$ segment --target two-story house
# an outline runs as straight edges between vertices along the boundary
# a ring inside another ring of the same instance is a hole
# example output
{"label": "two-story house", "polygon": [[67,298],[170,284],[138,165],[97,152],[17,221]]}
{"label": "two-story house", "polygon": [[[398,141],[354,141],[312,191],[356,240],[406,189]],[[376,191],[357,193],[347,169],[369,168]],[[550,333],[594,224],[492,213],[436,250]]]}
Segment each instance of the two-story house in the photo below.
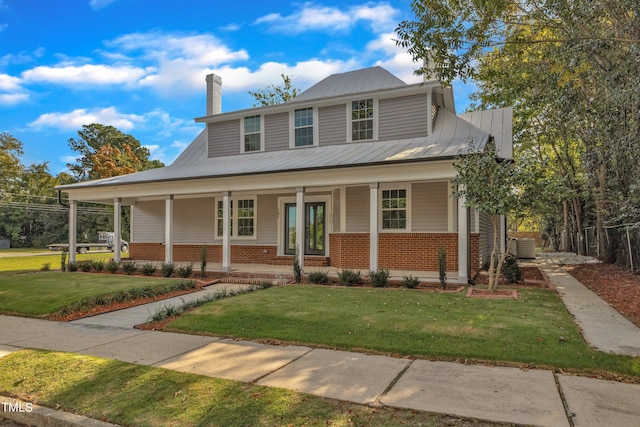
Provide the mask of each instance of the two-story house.
{"label": "two-story house", "polygon": [[222,113],[221,77],[207,75],[207,112],[195,121],[206,125],[206,129],[167,167],[127,175],[57,187],[69,195],[71,209],[70,222],[70,243],[75,244],[76,202],[85,200],[115,205],[115,235],[119,237],[121,205],[131,205],[130,257],[142,260],[198,262],[202,245],[207,247],[209,260],[228,273],[234,265],[251,263],[291,265],[297,255],[302,266],[437,272],[437,250],[441,247],[447,251],[448,276],[466,282],[471,268],[477,268],[484,258],[491,238],[488,218],[474,213],[452,195],[453,159],[473,142],[477,148],[494,140],[500,157],[512,158],[511,108],[455,115],[452,89],[435,80],[408,85],[379,66],[329,76],[287,103]]}

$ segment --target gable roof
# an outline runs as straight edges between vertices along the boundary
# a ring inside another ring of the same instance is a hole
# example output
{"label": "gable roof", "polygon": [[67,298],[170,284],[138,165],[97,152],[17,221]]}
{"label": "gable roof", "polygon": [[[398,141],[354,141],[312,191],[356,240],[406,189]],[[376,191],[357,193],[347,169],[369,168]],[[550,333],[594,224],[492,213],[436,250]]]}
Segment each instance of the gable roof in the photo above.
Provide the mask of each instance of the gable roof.
{"label": "gable roof", "polygon": [[467,121],[477,127],[491,134],[494,139],[496,148],[496,152],[499,157],[506,159],[513,159],[512,125],[513,107],[507,107],[505,108],[470,112],[458,115],[459,117]]}
{"label": "gable roof", "polygon": [[296,102],[305,101],[327,97],[338,96],[407,86],[407,84],[380,66],[367,68],[338,74],[334,74],[322,80],[300,94],[294,99]]}
{"label": "gable roof", "polygon": [[298,171],[400,163],[452,159],[471,144],[476,148],[483,148],[491,136],[487,131],[482,130],[445,109],[440,109],[433,132],[430,136],[399,140],[353,143],[330,146],[319,146],[277,151],[235,155],[209,158],[195,155],[206,150],[207,139],[200,134],[177,160],[169,166],[136,173],[56,187],[60,190],[70,190],[80,188],[105,187],[120,185],[170,181],[176,180],[199,179]]}

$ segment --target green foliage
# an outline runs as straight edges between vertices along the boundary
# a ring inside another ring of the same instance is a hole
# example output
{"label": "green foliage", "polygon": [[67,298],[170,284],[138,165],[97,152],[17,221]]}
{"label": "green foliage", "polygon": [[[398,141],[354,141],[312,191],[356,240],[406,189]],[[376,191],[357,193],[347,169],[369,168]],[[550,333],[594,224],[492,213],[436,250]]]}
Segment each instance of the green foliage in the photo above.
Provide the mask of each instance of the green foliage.
{"label": "green foliage", "polygon": [[67,264],[67,270],[70,272],[76,272],[78,269],[78,264],[76,263],[71,262]]}
{"label": "green foliage", "polygon": [[99,260],[91,262],[91,266],[92,270],[96,272],[101,272],[104,270],[105,266],[106,265],[104,261],[100,260]]}
{"label": "green foliage", "polygon": [[522,271],[518,264],[516,257],[511,256],[507,256],[502,267],[502,273],[508,283],[517,283],[522,281]]}
{"label": "green foliage", "polygon": [[338,279],[340,284],[348,286],[352,286],[356,285],[360,283],[362,278],[361,272],[357,270],[353,270],[346,268],[341,270],[338,274]]}
{"label": "green foliage", "polygon": [[88,261],[83,261],[85,262],[79,262],[78,265],[79,269],[83,272],[90,272],[92,269],[92,262]]}
{"label": "green foliage", "polygon": [[114,261],[115,260],[111,260],[106,263],[105,268],[108,272],[113,273],[114,273],[118,272],[120,265],[119,267],[119,263]]}
{"label": "green foliage", "polygon": [[292,87],[291,78],[282,73],[281,75],[283,82],[281,86],[277,86],[273,84],[267,86],[266,90],[259,90],[254,92],[249,91],[250,95],[255,98],[258,102],[254,104],[254,107],[273,105],[279,104],[293,100],[298,95],[298,89]]}
{"label": "green foliage", "polygon": [[185,266],[181,266],[176,269],[176,273],[178,277],[185,278],[191,277],[193,273],[193,266],[194,265],[190,264]]}
{"label": "green foliage", "polygon": [[67,253],[66,251],[62,251],[61,254],[61,271],[64,272],[66,271],[67,267],[66,258],[67,260]]}
{"label": "green foliage", "polygon": [[172,263],[163,263],[161,267],[161,273],[163,277],[171,277],[175,271],[175,265]]}
{"label": "green foliage", "polygon": [[440,247],[438,250],[438,257],[437,259],[438,263],[439,281],[442,289],[445,290],[446,288],[446,250]]}
{"label": "green foliage", "polygon": [[140,268],[140,270],[144,276],[153,276],[156,272],[156,268],[154,264],[150,263],[144,263]]}
{"label": "green foliage", "polygon": [[417,278],[415,278],[411,275],[407,276],[404,276],[401,285],[406,288],[411,289],[418,287],[420,284],[420,280]]}
{"label": "green foliage", "polygon": [[202,278],[206,277],[207,256],[207,250],[206,245],[204,242],[203,244],[200,251],[200,274]]}
{"label": "green foliage", "polygon": [[121,269],[125,274],[130,275],[136,272],[137,271],[137,267],[135,263],[130,261],[128,262],[123,262],[121,266]]}
{"label": "green foliage", "polygon": [[46,263],[42,265],[41,270],[42,271],[50,271],[51,267],[51,264],[50,263]]}
{"label": "green foliage", "polygon": [[308,281],[314,284],[326,284],[330,283],[330,280],[327,271],[314,271],[307,274]]}
{"label": "green foliage", "polygon": [[385,269],[380,269],[373,271],[372,269],[368,274],[370,282],[373,287],[384,287],[388,286],[388,280],[390,276],[390,271]]}

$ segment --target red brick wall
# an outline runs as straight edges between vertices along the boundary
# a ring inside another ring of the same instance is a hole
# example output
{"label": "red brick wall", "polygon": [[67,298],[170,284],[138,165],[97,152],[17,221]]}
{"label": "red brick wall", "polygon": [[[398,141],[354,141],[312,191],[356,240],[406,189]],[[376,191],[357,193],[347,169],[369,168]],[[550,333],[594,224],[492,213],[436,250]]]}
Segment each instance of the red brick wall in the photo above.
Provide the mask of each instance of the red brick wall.
{"label": "red brick wall", "polygon": [[437,256],[438,248],[442,247],[446,250],[447,270],[453,271],[458,269],[458,233],[379,233],[379,258],[378,263],[381,268],[403,270],[438,271]]}
{"label": "red brick wall", "polygon": [[330,265],[339,268],[356,268],[365,269],[369,268],[369,233],[338,233],[329,235],[330,249]]}
{"label": "red brick wall", "polygon": [[132,243],[132,241],[129,245],[129,253],[130,259],[137,260],[162,261],[165,259],[165,249],[164,244],[160,243]]}
{"label": "red brick wall", "polygon": [[480,266],[480,233],[470,233],[471,257],[471,267],[472,273],[478,270]]}

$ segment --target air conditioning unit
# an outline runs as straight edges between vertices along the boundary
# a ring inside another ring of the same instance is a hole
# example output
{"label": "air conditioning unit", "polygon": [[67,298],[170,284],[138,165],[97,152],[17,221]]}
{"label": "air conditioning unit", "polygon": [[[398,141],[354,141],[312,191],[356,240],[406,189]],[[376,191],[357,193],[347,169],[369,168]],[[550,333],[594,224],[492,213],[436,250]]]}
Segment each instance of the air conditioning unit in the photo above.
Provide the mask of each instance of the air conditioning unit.
{"label": "air conditioning unit", "polygon": [[517,239],[516,244],[517,242],[517,259],[535,259],[535,239],[527,238],[523,238],[521,239]]}

